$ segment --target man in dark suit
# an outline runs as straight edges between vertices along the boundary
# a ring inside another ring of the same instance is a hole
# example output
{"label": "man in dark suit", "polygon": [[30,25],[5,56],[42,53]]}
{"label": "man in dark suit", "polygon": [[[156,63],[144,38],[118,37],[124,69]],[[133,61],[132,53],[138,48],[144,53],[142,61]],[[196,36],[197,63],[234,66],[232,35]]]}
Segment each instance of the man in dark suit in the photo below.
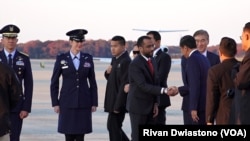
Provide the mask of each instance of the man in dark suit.
{"label": "man in dark suit", "polygon": [[198,51],[208,58],[209,61],[211,66],[215,65],[216,64],[220,63],[220,60],[218,55],[214,53],[207,50],[207,49],[209,42],[209,35],[207,31],[202,29],[198,30],[193,34],[193,36],[195,39]]}
{"label": "man in dark suit", "polygon": [[[202,29],[198,30],[193,34],[194,39],[195,38],[197,49],[199,52],[205,56],[206,56],[210,63],[210,66],[212,66],[220,63],[220,60],[218,55],[214,53],[207,50],[207,49],[209,42],[209,35],[207,31]],[[189,123],[193,121],[189,118],[190,116],[185,113],[189,113],[188,110],[188,97],[185,96],[189,94],[185,91],[183,92],[185,93],[180,92],[180,94],[183,98],[182,105],[183,114],[184,124],[191,124]],[[186,59],[183,55],[181,58],[181,64],[182,76],[183,84],[186,85],[185,71],[186,67]]]}
{"label": "man in dark suit", "polygon": [[219,50],[219,54],[221,62],[220,64],[215,65],[210,68],[208,72],[207,85],[206,109],[206,121],[208,125],[212,125],[214,124],[219,125],[230,124],[230,115],[232,107],[233,96],[230,92],[234,89],[234,85],[233,80],[231,76],[231,73],[233,68],[238,62],[235,58],[235,56],[237,52],[237,45],[235,41],[231,38],[227,37],[223,37],[220,42]]}
{"label": "man in dark suit", "polygon": [[12,110],[10,115],[12,124],[11,123],[11,128],[10,141],[19,141],[23,122],[23,119],[27,117],[31,111],[32,102],[33,88],[33,78],[31,66],[30,59],[28,55],[18,51],[17,48],[17,44],[18,40],[17,37],[20,30],[16,25],[15,25],[10,24],[5,26],[0,30],[0,34],[2,34],[2,40],[1,40],[4,47],[4,48],[0,53],[0,61],[12,67],[16,74],[19,79],[21,86],[23,86],[22,95],[17,106],[13,109]]}
{"label": "man in dark suit", "polygon": [[111,40],[111,54],[113,55],[111,63],[105,71],[104,75],[107,81],[105,97],[104,106],[104,111],[108,113],[107,128],[109,132],[109,137],[110,141],[129,141],[129,140],[125,132],[123,131],[122,126],[125,116],[126,112],[126,107],[127,93],[124,89],[125,85],[129,84],[128,77],[128,68],[131,61],[131,60],[127,51],[126,50],[126,42],[124,37],[120,36],[114,36]]}
{"label": "man in dark suit", "polygon": [[244,125],[245,124],[249,125],[250,123],[250,22],[247,22],[243,28],[243,29],[241,37],[242,43],[242,49],[246,52],[244,57],[240,64],[239,71],[236,75],[234,82],[237,89],[236,95],[234,95],[238,98],[236,99],[235,100],[236,107],[240,108],[236,110],[236,123]]}
{"label": "man in dark suit", "polygon": [[185,113],[184,118],[189,118],[183,120],[188,122],[183,124],[202,124],[202,125],[206,124],[205,117],[206,87],[207,77],[207,73],[210,66],[208,59],[204,56],[197,50],[195,40],[192,36],[188,35],[181,37],[180,43],[181,51],[181,52],[186,59],[187,57],[185,71],[183,74],[184,82],[185,80],[184,86],[178,87],[178,90],[175,92],[179,92],[182,96],[185,96],[186,104],[188,110],[183,112]]}
{"label": "man in dark suit", "polygon": [[[171,65],[171,58],[169,54],[162,51],[161,47],[160,49],[161,43],[161,36],[159,32],[155,31],[150,31],[146,34],[152,39],[154,46],[154,51],[153,56],[157,64],[157,68],[160,84],[160,86],[165,87],[167,87],[167,81],[168,75],[170,71]],[[167,95],[160,95],[160,99],[159,108],[158,106],[159,111],[158,115],[156,118],[156,124],[166,125],[166,108],[171,105],[169,96]]]}
{"label": "man in dark suit", "polygon": [[127,103],[126,108],[129,113],[131,123],[132,135],[132,141],[139,141],[139,125],[155,124],[155,118],[158,114],[159,95],[163,94],[167,94],[167,87],[161,87],[159,83],[159,78],[157,74],[157,65],[154,59],[152,59],[154,47],[154,45],[150,37],[146,36],[142,36],[138,38],[137,42],[138,48],[139,46],[140,53],[137,57],[133,59],[129,66],[129,92],[127,98]]}
{"label": "man in dark suit", "polygon": [[[53,108],[55,112],[59,114],[58,125],[58,132],[65,134],[65,141],[84,141],[84,135],[92,132],[92,112],[95,112],[98,105],[98,99],[97,86],[95,74],[93,58],[91,54],[81,52],[83,45],[84,40],[84,35],[87,34],[87,30],[83,29],[76,29],[68,32],[66,34],[69,38],[69,43],[71,46],[70,51],[61,54],[57,56],[52,75],[51,79],[50,90],[51,99]],[[59,92],[59,82],[61,75],[62,77],[61,89]]]}
{"label": "man in dark suit", "polygon": [[10,115],[11,109],[12,109],[17,105],[19,100],[20,100],[21,89],[21,85],[19,83],[15,73],[9,66],[0,62],[0,86],[1,90],[0,88],[0,141],[9,141],[10,139],[10,126],[11,122],[10,119]]}

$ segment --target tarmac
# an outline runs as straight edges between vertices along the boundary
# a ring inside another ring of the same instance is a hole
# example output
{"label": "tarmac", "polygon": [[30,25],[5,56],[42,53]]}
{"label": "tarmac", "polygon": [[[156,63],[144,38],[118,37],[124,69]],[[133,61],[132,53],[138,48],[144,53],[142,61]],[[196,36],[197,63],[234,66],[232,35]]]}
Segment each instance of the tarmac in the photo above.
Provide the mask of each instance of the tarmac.
{"label": "tarmac", "polygon": [[[65,140],[64,135],[57,132],[57,128],[58,116],[53,110],[51,103],[49,88],[50,84],[50,79],[53,69],[54,60],[32,60],[31,62],[32,66],[34,83],[33,98],[32,107],[32,111],[29,116],[24,120],[23,127],[21,135],[21,141],[61,141]],[[93,127],[93,132],[85,135],[85,141],[109,141],[108,132],[106,127],[107,119],[108,114],[104,112],[103,106],[104,98],[105,91],[106,81],[104,77],[104,72],[109,63],[95,60],[95,68],[99,94],[98,101],[99,101],[97,111],[93,113],[92,121]],[[168,125],[183,124],[182,118],[181,103],[182,98],[178,95],[171,98],[171,106],[167,108],[167,115],[166,113],[167,120],[166,124]],[[180,68],[180,64],[173,64],[169,75],[168,82],[168,86],[178,86],[182,85]],[[128,136],[130,138],[131,133],[129,117],[127,113],[125,120],[123,124],[123,128],[125,132]],[[41,61],[45,66],[45,68],[40,67]]]}

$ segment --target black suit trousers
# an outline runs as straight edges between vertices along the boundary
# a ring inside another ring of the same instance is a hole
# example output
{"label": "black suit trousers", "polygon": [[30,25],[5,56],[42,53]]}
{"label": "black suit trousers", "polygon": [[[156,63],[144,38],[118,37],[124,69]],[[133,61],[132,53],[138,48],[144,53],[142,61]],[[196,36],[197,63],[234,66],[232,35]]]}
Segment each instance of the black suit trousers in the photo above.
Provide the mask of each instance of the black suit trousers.
{"label": "black suit trousers", "polygon": [[107,127],[108,128],[110,141],[129,141],[129,139],[125,133],[122,128],[122,124],[125,118],[125,114],[127,113],[124,112],[116,113],[110,112],[108,116]]}
{"label": "black suit trousers", "polygon": [[153,113],[152,113],[148,115],[143,115],[131,113],[129,113],[131,123],[132,135],[132,140],[130,141],[139,141],[139,126],[142,125],[155,125],[156,122],[154,121],[156,121],[154,117],[153,119]]}

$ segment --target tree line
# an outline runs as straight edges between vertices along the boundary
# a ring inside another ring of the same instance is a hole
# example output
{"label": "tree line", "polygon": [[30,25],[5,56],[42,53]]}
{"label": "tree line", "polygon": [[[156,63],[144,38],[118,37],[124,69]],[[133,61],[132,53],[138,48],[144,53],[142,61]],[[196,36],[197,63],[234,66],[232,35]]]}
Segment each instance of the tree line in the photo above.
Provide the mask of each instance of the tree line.
{"label": "tree line", "polygon": [[[59,54],[66,52],[70,50],[70,45],[68,40],[58,40],[52,41],[48,40],[43,42],[39,40],[34,40],[24,43],[19,43],[17,49],[29,55],[30,58],[35,59],[54,59]],[[101,57],[108,58],[112,57],[111,53],[110,52],[110,40],[106,41],[107,40],[98,39],[100,40],[86,40],[83,44],[83,46],[82,51],[90,54],[94,56],[95,57]],[[181,54],[179,46],[168,46],[168,52],[172,58],[180,58]],[[130,51],[132,50],[133,46],[136,42],[137,41],[127,41],[127,50]],[[241,44],[238,44],[238,48],[237,46],[238,51],[237,56],[241,58],[244,54],[244,53],[241,48]],[[218,52],[218,45],[214,46],[211,46],[207,49],[217,54]],[[3,46],[1,43],[0,47],[2,50]]]}

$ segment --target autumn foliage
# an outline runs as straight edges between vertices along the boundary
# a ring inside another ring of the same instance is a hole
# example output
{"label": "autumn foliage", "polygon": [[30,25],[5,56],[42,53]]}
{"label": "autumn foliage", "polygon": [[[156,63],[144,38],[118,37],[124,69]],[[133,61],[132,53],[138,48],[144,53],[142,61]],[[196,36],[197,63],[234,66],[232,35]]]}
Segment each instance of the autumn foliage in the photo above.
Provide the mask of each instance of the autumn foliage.
{"label": "autumn foliage", "polygon": [[[48,41],[42,42],[39,40],[34,40],[24,43],[19,43],[18,46],[18,50],[23,52],[29,54],[30,58],[35,59],[50,59],[55,58],[58,54],[66,52],[70,50],[70,48],[69,41],[65,40]],[[112,57],[110,51],[110,41],[100,39],[98,40],[88,40],[84,42],[83,46],[84,46],[82,51],[88,53],[92,54],[95,57],[103,57],[107,58]],[[173,58],[178,58],[181,56],[180,49],[178,46],[168,46],[169,52],[168,52],[171,56]],[[133,44],[135,44],[135,41],[127,41],[127,49],[129,52],[133,48]],[[237,57],[241,57],[245,54],[244,53],[241,48],[241,44],[238,44],[238,48]],[[214,46],[212,46],[207,49],[217,54],[218,50],[218,45]],[[1,43],[0,45],[0,49],[4,48],[3,47]]]}

